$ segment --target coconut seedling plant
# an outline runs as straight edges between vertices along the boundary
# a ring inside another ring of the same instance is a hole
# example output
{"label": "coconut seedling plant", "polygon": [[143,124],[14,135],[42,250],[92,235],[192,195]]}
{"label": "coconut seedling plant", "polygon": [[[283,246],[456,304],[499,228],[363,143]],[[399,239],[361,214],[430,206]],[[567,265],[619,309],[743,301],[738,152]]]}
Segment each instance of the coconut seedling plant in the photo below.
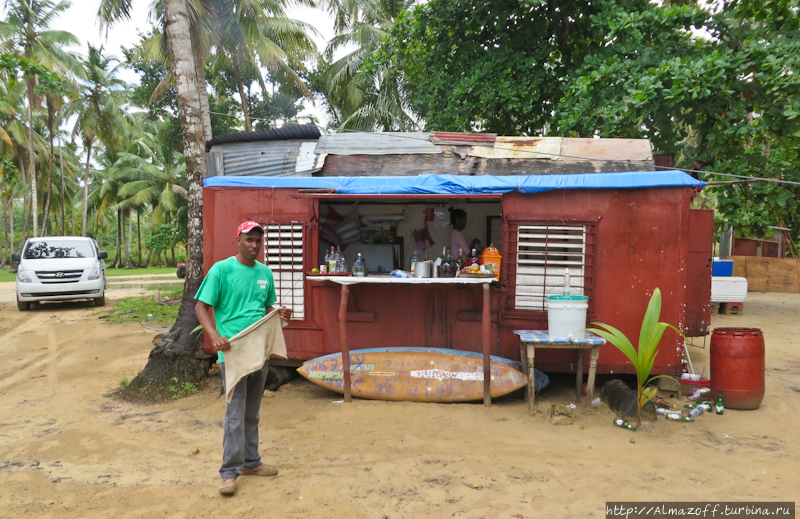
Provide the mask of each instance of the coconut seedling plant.
{"label": "coconut seedling plant", "polygon": [[660,316],[662,299],[660,289],[655,288],[648,305],[642,323],[639,340],[638,348],[634,347],[630,340],[619,330],[608,324],[597,322],[591,324],[601,328],[589,328],[587,329],[605,339],[619,349],[633,364],[637,377],[637,418],[637,427],[641,425],[642,409],[644,405],[656,395],[656,388],[649,387],[645,384],[666,375],[651,376],[652,367],[659,350],[659,344],[662,337],[667,328],[671,328],[685,338],[684,334],[673,325],[659,321]]}

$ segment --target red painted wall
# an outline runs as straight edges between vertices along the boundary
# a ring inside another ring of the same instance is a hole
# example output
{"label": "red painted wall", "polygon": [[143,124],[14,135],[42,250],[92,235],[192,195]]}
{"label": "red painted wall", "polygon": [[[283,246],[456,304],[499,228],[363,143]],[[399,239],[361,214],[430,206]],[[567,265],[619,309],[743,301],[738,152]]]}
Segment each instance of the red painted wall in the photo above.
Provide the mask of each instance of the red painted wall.
{"label": "red painted wall", "polygon": [[[654,188],[625,190],[570,190],[531,194],[508,193],[502,199],[504,217],[538,220],[562,219],[597,221],[595,270],[591,320],[599,320],[621,329],[636,344],[642,318],[653,289],[660,286],[663,295],[662,320],[682,328],[685,322],[687,294],[688,224],[692,188]],[[384,346],[429,346],[481,351],[480,289],[468,286],[362,286],[351,287],[357,311],[365,315],[374,314],[374,322],[348,322],[350,349]],[[236,253],[235,232],[240,221],[252,219],[265,223],[306,222],[307,241],[305,263],[308,272],[317,262],[317,199],[290,189],[262,189],[204,188],[204,265],[206,272],[212,263]],[[290,357],[297,360],[305,360],[340,350],[337,315],[339,303],[339,285],[306,280],[305,284],[307,320],[293,323],[285,330]],[[492,289],[492,331],[498,338],[496,354],[519,360],[519,350],[513,329],[546,329],[547,320],[510,321],[499,314],[503,293],[500,287]],[[653,372],[678,374],[681,367],[681,341],[677,334],[667,331]],[[537,368],[552,372],[574,372],[577,352],[542,350],[537,355]],[[612,346],[601,347],[598,373],[632,372],[630,362]],[[500,253],[507,254],[505,242]]]}

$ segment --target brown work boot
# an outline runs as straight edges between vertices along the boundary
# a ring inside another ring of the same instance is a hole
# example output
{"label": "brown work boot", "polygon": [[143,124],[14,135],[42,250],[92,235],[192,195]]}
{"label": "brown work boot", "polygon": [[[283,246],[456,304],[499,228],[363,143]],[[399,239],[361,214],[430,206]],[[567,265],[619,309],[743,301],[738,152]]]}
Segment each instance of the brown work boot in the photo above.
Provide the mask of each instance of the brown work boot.
{"label": "brown work boot", "polygon": [[276,468],[263,464],[253,469],[243,468],[239,470],[239,475],[246,475],[269,476],[273,476],[277,475],[278,471]]}
{"label": "brown work boot", "polygon": [[225,495],[234,495],[236,488],[236,478],[223,478],[220,483],[219,490],[220,494]]}

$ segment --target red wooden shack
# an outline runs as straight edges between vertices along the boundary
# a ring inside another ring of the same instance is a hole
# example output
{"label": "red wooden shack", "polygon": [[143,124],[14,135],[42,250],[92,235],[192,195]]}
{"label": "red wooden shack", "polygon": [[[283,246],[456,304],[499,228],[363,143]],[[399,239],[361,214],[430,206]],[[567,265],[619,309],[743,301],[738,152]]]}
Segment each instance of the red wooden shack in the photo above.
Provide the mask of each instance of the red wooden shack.
{"label": "red wooden shack", "polygon": [[[611,324],[635,339],[649,298],[656,286],[663,294],[662,320],[674,324],[691,336],[707,335],[710,315],[710,263],[713,221],[710,211],[691,210],[690,202],[702,183],[678,171],[648,172],[647,157],[633,160],[605,140],[573,139],[571,156],[580,160],[550,160],[570,155],[563,145],[528,139],[527,143],[492,136],[482,139],[435,133],[416,134],[415,141],[367,149],[353,138],[337,150],[335,140],[302,133],[250,137],[251,142],[239,143],[240,137],[210,143],[211,175],[204,186],[204,268],[235,253],[235,228],[243,220],[259,220],[267,230],[264,261],[274,270],[280,303],[294,308],[295,318],[285,330],[290,359],[295,364],[340,350],[338,330],[339,288],[331,283],[306,279],[330,244],[323,239],[333,229],[329,219],[336,214],[362,228],[351,250],[375,251],[377,267],[406,268],[414,246],[413,231],[429,226],[435,245],[428,250],[434,259],[449,242],[445,230],[425,220],[451,206],[466,210],[470,222],[464,233],[498,245],[503,259],[500,280],[491,287],[491,322],[492,354],[519,360],[520,352],[513,329],[547,329],[544,296],[562,289],[564,268],[570,268],[573,289],[589,296],[589,320]],[[412,286],[354,285],[347,313],[349,349],[390,346],[446,347],[481,352],[481,288],[469,286],[440,286],[433,290]],[[668,331],[653,372],[677,375],[681,371],[682,338]],[[537,357],[536,367],[546,372],[575,372],[577,351],[543,350]],[[630,362],[613,347],[601,348],[597,373],[632,372]],[[384,225],[383,243],[362,244],[376,236],[362,231],[374,222]],[[462,173],[471,159],[474,176],[436,176],[423,173]],[[617,147],[642,150],[642,141],[620,140]],[[265,156],[279,166],[271,173],[257,165]],[[628,161],[603,158],[605,148]],[[243,160],[235,147],[241,146],[252,158]]]}

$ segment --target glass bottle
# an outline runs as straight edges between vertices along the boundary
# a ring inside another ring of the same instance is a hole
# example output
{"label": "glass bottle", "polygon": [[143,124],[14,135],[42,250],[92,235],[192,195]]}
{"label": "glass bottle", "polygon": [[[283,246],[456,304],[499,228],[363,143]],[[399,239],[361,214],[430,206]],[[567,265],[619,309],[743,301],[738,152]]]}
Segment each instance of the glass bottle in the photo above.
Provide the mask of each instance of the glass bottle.
{"label": "glass bottle", "polygon": [[724,406],[722,394],[722,390],[720,388],[718,395],[718,397],[715,408],[715,411],[717,415],[722,415],[724,412]]}
{"label": "glass bottle", "polygon": [[339,245],[337,245],[336,252],[336,273],[343,273],[347,272],[344,254],[343,254]]}
{"label": "glass bottle", "polygon": [[477,255],[476,250],[474,247],[471,252],[471,254],[467,260],[467,266],[479,265],[479,259]]}
{"label": "glass bottle", "polygon": [[366,265],[365,261],[362,257],[361,253],[359,253],[353,265],[352,272],[353,276],[360,277],[365,277],[367,272],[366,269]]}
{"label": "glass bottle", "polygon": [[465,259],[463,255],[463,249],[459,247],[459,253],[457,258],[456,259],[457,267],[459,270],[465,266]]}
{"label": "glass bottle", "polygon": [[455,259],[451,255],[448,249],[445,248],[444,252],[444,256],[441,265],[441,272],[440,274],[442,278],[451,278],[456,277],[457,269]]}
{"label": "glass bottle", "polygon": [[328,266],[328,273],[336,273],[336,257],[335,250],[334,246],[331,246],[331,251],[326,257],[327,262]]}
{"label": "glass bottle", "polygon": [[411,275],[415,274],[416,270],[416,264],[419,260],[418,254],[418,250],[415,246],[413,254],[410,260],[410,272],[413,274]]}

